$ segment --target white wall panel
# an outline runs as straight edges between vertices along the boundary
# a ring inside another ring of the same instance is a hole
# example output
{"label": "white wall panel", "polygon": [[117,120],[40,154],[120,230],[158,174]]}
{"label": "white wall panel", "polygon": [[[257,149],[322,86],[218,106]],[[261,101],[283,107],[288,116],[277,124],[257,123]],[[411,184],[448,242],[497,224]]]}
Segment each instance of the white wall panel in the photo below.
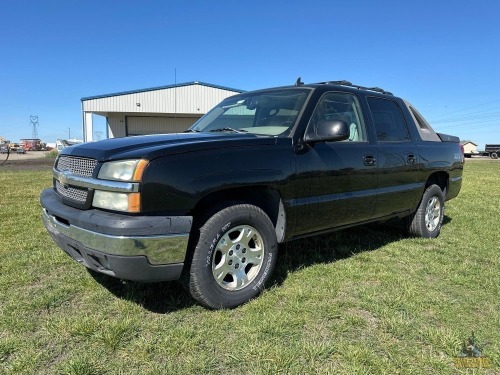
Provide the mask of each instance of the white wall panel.
{"label": "white wall panel", "polygon": [[126,135],[125,120],[125,116],[120,114],[114,114],[116,115],[111,115],[107,117],[108,121],[108,125],[109,127],[108,129],[110,138],[116,138],[125,137]]}
{"label": "white wall panel", "polygon": [[227,97],[237,94],[237,92],[198,84],[190,85],[125,94],[82,100],[83,111],[94,112],[125,112],[148,113],[167,113],[204,114],[214,106]]}
{"label": "white wall panel", "polygon": [[126,118],[127,128],[127,135],[130,136],[135,135],[156,134],[175,133],[182,132],[191,126],[198,118],[184,118],[162,117],[134,117],[130,116]]}

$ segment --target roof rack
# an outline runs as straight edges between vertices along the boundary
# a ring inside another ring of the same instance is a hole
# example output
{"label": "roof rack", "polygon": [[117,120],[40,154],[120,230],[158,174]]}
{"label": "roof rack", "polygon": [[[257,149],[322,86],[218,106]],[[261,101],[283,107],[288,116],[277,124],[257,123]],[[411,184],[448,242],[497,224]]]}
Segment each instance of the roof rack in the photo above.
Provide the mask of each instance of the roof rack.
{"label": "roof rack", "polygon": [[342,80],[338,81],[332,81],[320,82],[317,84],[328,84],[346,86],[353,87],[359,89],[372,91],[388,95],[393,95],[392,93],[384,90],[384,89],[377,87],[366,87],[358,85],[353,84],[350,82],[345,80]]}

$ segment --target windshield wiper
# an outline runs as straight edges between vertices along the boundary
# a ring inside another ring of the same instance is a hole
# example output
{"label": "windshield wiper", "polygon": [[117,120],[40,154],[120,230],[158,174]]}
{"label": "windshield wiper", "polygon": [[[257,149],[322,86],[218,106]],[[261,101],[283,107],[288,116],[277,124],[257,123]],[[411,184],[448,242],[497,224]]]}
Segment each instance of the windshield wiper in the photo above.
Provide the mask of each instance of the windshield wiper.
{"label": "windshield wiper", "polygon": [[219,128],[210,130],[210,132],[230,132],[243,133],[247,133],[247,131],[242,129],[236,129],[228,127],[223,127],[225,128]]}
{"label": "windshield wiper", "polygon": [[183,133],[198,132],[200,132],[200,130],[194,129],[188,129],[184,131],[183,132]]}

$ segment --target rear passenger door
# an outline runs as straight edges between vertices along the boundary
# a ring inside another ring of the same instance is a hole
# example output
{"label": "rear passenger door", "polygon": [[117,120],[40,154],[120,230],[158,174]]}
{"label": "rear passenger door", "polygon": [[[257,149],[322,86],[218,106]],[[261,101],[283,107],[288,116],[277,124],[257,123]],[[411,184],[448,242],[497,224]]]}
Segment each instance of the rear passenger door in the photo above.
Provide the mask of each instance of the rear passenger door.
{"label": "rear passenger door", "polygon": [[408,211],[414,207],[421,193],[421,187],[418,183],[419,174],[418,167],[419,162],[417,146],[411,139],[402,111],[396,100],[378,97],[366,97],[369,106],[378,144],[378,181],[377,198],[373,217],[376,218]]}

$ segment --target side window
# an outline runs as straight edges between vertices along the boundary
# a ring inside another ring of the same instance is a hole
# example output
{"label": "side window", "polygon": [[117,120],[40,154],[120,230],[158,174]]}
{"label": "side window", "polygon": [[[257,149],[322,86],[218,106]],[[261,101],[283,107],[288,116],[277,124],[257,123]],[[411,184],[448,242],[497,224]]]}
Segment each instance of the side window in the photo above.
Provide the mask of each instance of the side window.
{"label": "side window", "polygon": [[400,109],[398,105],[394,101],[380,98],[368,97],[367,99],[375,126],[378,142],[401,142],[410,140],[407,127]]}
{"label": "side window", "polygon": [[330,92],[324,94],[319,101],[310,120],[309,127],[315,129],[316,124],[320,121],[325,120],[339,120],[343,121],[349,126],[350,134],[348,141],[355,142],[360,142],[367,141],[366,131],[359,103],[356,97],[352,94],[337,92]]}

